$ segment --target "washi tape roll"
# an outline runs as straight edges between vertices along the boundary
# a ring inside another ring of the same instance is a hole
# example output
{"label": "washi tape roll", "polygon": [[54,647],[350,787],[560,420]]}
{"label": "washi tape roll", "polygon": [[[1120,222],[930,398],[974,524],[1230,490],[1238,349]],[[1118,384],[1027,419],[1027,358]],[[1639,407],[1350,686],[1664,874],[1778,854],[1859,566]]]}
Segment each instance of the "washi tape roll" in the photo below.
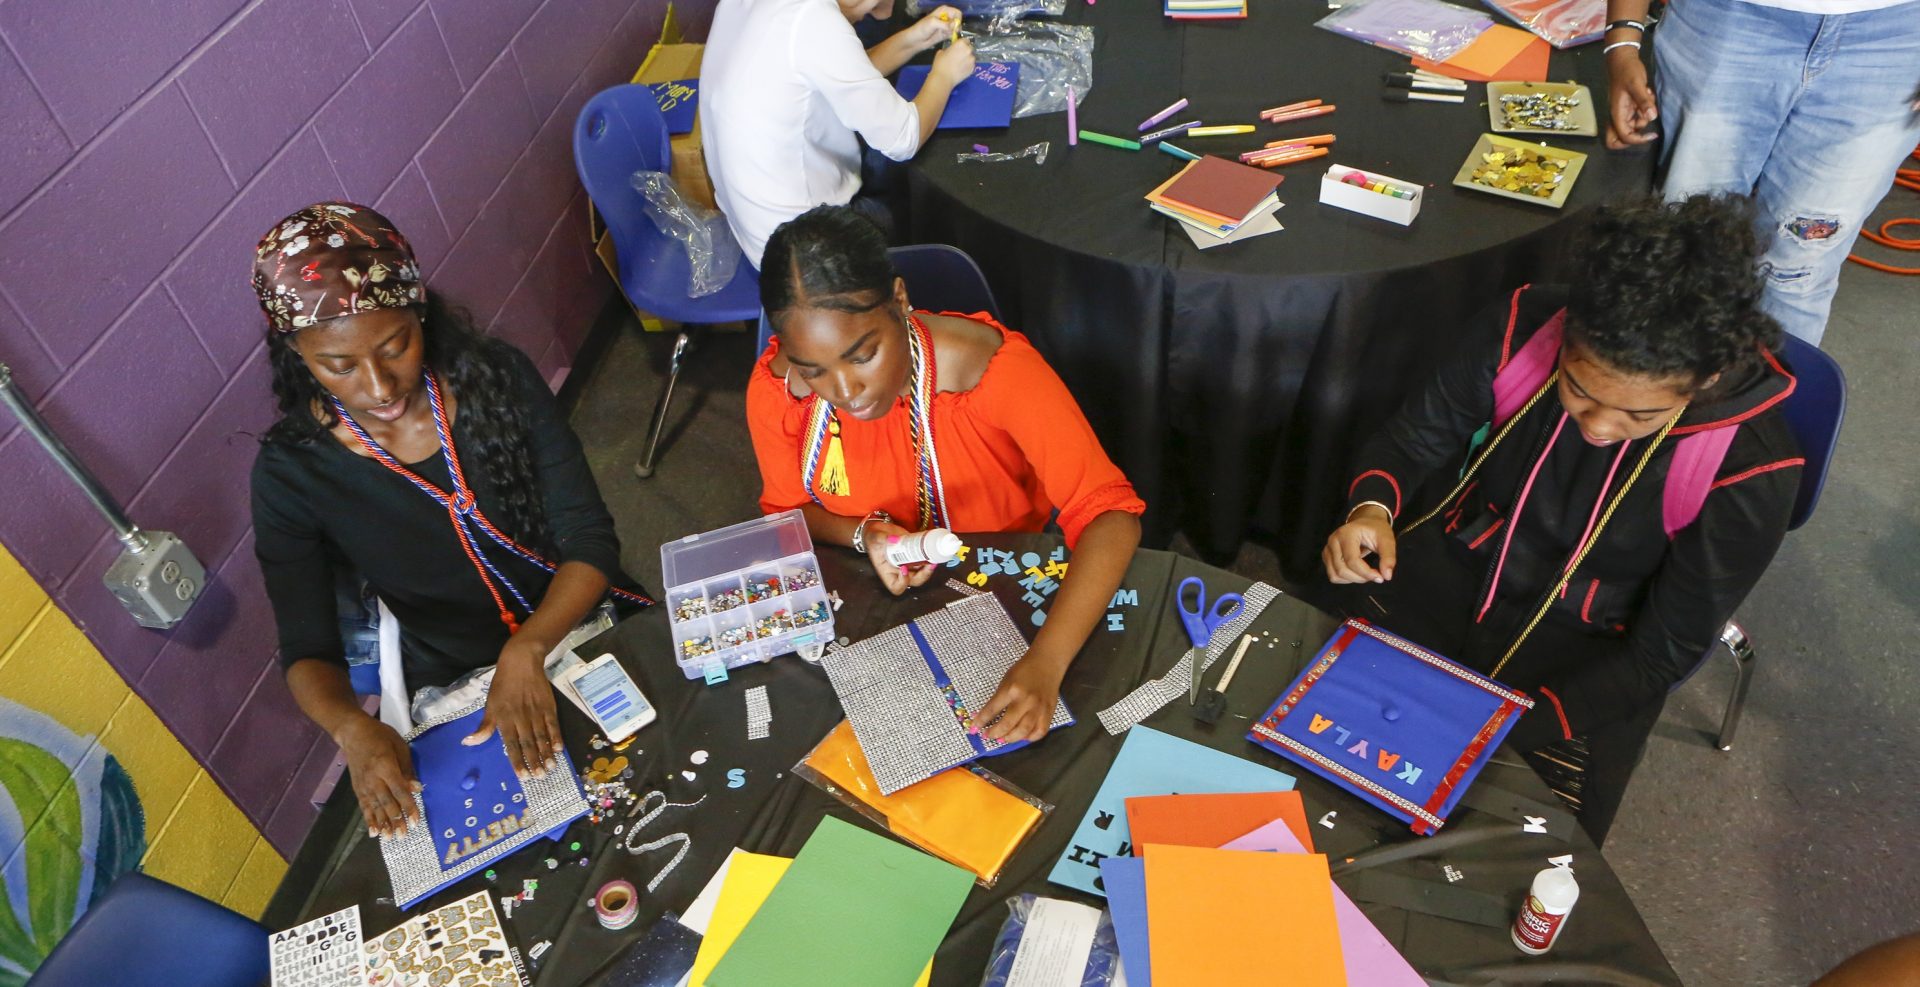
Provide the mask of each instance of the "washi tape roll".
{"label": "washi tape roll", "polygon": [[600,925],[608,930],[621,930],[632,924],[637,916],[637,893],[634,885],[625,880],[613,880],[604,885],[595,896],[594,909]]}

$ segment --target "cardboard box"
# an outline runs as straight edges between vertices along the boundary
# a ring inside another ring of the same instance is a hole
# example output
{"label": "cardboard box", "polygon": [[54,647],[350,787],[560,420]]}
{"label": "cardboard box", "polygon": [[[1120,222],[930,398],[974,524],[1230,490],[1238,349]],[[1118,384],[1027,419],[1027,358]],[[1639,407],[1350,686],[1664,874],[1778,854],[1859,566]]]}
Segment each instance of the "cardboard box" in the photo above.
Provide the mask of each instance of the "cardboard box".
{"label": "cardboard box", "polygon": [[1333,164],[1322,178],[1319,199],[1321,203],[1335,206],[1403,225],[1409,225],[1419,213],[1425,191],[1422,186],[1371,171],[1363,173],[1366,178],[1412,193],[1411,198],[1402,198],[1343,182],[1345,176],[1357,170]]}
{"label": "cardboard box", "polygon": [[[717,208],[712,183],[707,171],[702,144],[700,124],[697,117],[692,131],[669,138],[672,161],[671,175],[683,194],[708,208]],[[698,77],[705,45],[693,43],[662,43],[654,46],[631,81],[648,85]]]}

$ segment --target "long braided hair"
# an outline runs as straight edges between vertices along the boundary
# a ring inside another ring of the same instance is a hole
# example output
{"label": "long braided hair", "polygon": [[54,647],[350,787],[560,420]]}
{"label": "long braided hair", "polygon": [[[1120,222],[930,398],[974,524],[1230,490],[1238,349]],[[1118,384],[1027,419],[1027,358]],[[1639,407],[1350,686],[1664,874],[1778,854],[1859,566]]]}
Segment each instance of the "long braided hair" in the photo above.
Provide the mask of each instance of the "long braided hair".
{"label": "long braided hair", "polygon": [[[414,307],[421,320],[426,365],[458,399],[457,418],[470,448],[463,446],[463,461],[480,469],[469,469],[470,479],[490,484],[496,505],[493,520],[520,543],[543,554],[552,548],[532,455],[528,418],[520,396],[516,361],[525,359],[508,342],[478,333],[466,311],[447,304],[438,293],[429,292],[425,305]],[[261,437],[264,443],[306,444],[323,438],[339,423],[325,392],[292,344],[293,334],[268,329],[267,341],[272,387],[282,418]]]}

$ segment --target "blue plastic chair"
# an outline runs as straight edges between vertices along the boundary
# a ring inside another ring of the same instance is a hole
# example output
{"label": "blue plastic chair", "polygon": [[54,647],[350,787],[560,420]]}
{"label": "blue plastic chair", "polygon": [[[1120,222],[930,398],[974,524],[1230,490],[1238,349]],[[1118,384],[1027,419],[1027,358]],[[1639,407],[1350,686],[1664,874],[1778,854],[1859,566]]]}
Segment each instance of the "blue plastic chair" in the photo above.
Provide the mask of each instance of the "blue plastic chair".
{"label": "blue plastic chair", "polygon": [[[1796,392],[1785,401],[1781,410],[1800,447],[1805,463],[1788,531],[1798,529],[1812,516],[1821,495],[1846,411],[1846,384],[1843,372],[1833,358],[1815,346],[1790,335],[1785,337],[1784,355],[1797,379]],[[1723,627],[1718,642],[1734,658],[1736,677],[1716,742],[1720,751],[1730,750],[1747,695],[1757,655],[1744,629],[1730,621]],[[1710,659],[1715,649],[1710,649],[1699,665]]]}
{"label": "blue plastic chair", "polygon": [[[889,256],[907,286],[910,302],[918,309],[936,311],[987,312],[997,320],[1001,318],[999,307],[983,273],[971,257],[957,247],[941,244],[924,244],[889,248]],[[774,333],[764,313],[760,311],[756,355],[765,351]]]}
{"label": "blue plastic chair", "polygon": [[122,875],[76,922],[28,980],[28,987],[97,987],[108,984],[120,987],[257,987],[270,976],[269,931],[255,921],[187,891],[137,872]]}
{"label": "blue plastic chair", "polygon": [[[733,279],[718,293],[696,298],[688,295],[690,268],[683,245],[661,232],[645,214],[642,194],[631,186],[631,176],[638,171],[672,172],[668,128],[649,87],[632,83],[610,88],[594,95],[580,111],[573,134],[574,157],[578,176],[614,239],[621,288],[634,307],[688,325],[751,321],[757,317],[759,306],[757,273],[744,259]],[[684,330],[675,341],[667,383],[656,403],[643,458],[635,470],[642,478],[652,474],[656,447],[690,339]]]}

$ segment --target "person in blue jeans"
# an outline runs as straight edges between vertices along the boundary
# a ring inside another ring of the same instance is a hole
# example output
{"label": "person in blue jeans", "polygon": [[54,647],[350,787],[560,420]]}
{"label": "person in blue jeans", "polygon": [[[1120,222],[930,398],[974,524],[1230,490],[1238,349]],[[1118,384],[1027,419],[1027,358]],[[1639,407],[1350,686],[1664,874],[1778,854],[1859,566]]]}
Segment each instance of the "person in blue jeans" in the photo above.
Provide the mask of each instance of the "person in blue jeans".
{"label": "person in blue jeans", "polygon": [[1663,195],[1673,202],[1701,192],[1757,196],[1764,248],[1762,308],[1790,333],[1817,345],[1823,335],[1841,268],[1867,216],[1888,191],[1901,161],[1920,144],[1920,0],[1672,0],[1659,24],[1652,85],[1641,57],[1650,0],[1609,0],[1604,48],[1610,76],[1608,147],[1618,149],[1663,139]]}

